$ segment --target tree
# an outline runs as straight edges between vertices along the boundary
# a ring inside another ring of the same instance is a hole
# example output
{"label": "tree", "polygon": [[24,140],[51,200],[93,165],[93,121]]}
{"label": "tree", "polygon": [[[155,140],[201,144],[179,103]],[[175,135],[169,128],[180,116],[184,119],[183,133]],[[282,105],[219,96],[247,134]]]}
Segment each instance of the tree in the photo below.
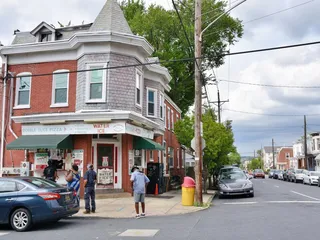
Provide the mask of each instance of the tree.
{"label": "tree", "polygon": [[259,158],[254,158],[256,159],[252,159],[250,163],[249,163],[247,167],[248,167],[248,170],[263,169],[263,161]]}
{"label": "tree", "polygon": [[[153,56],[158,57],[163,60],[180,59],[194,57],[194,53],[193,49],[194,43],[194,0],[180,0],[175,3],[182,19],[184,30],[176,13],[174,10],[165,10],[162,6],[150,5],[147,9],[144,1],[136,0],[125,0],[120,3],[126,18],[133,32],[138,35],[145,37],[151,43],[155,49]],[[203,55],[206,59],[203,63],[202,69],[204,69],[221,66],[224,62],[223,54],[227,51],[228,44],[232,45],[243,35],[243,28],[240,20],[232,18],[230,15],[226,15],[220,19],[218,24],[216,24],[207,30],[203,39]],[[172,99],[182,110],[184,115],[194,101],[194,61],[179,62],[163,64],[168,68],[173,80],[170,82],[171,90],[169,95]],[[203,14],[202,19],[204,28],[214,19],[225,11],[226,6],[226,2],[214,0],[203,0],[203,4],[202,8]],[[184,28],[190,42],[191,48],[185,36]]]}

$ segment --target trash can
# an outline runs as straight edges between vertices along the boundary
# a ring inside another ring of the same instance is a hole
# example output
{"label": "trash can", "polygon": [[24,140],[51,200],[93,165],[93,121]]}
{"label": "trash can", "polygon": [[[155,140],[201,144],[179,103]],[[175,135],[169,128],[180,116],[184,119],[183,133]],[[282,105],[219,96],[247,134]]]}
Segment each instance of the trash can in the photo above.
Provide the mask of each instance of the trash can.
{"label": "trash can", "polygon": [[184,182],[182,185],[182,205],[185,206],[193,206],[194,204],[195,186],[195,180],[190,177],[184,177]]}

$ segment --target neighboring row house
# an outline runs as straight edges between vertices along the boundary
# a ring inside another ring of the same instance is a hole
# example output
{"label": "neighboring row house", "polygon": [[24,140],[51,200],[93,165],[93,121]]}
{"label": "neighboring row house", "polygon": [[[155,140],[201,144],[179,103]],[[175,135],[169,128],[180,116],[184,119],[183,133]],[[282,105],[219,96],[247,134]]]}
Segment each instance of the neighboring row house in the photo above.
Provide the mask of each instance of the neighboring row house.
{"label": "neighboring row house", "polygon": [[20,172],[21,161],[30,163],[31,175],[40,176],[49,158],[56,160],[60,175],[59,183],[64,183],[65,170],[69,169],[73,163],[78,164],[83,174],[88,163],[92,163],[98,174],[98,188],[130,191],[130,169],[135,164],[146,170],[148,162],[162,163],[165,177],[172,175],[184,176],[184,159],[181,147],[173,131],[175,122],[181,118],[181,109],[164,93],[170,91],[169,85],[171,77],[167,69],[155,63],[159,59],[150,57],[154,50],[145,38],[133,34],[116,0],[108,0],[93,23],[59,28],[43,22],[30,32],[17,32],[12,45],[0,47],[0,52],[4,65],[11,77],[6,79],[5,129],[1,149],[1,157],[3,161],[5,174]]}

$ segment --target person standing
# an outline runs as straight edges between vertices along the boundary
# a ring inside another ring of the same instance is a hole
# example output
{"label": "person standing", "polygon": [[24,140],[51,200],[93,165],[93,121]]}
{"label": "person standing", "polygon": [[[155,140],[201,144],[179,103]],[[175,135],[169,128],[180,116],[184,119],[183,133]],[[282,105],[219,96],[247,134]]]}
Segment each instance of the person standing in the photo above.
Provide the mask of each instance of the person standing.
{"label": "person standing", "polygon": [[44,177],[46,178],[44,179],[50,180],[54,182],[56,182],[56,179],[58,179],[57,172],[57,170],[53,163],[52,159],[49,159],[48,162],[48,166],[44,169],[43,176]]}
{"label": "person standing", "polygon": [[73,188],[76,192],[77,194],[77,198],[79,204],[80,200],[79,195],[80,185],[80,175],[78,171],[79,169],[77,165],[75,164],[74,164],[67,174],[65,178],[66,182],[67,180],[67,185],[69,188]]}
{"label": "person standing", "polygon": [[[130,179],[132,183],[132,188],[134,196],[135,207],[136,213],[136,218],[145,217],[145,193],[147,185],[150,181],[148,177],[142,172],[140,172],[138,167],[136,166],[134,166],[131,171],[132,172],[131,179]],[[139,212],[139,203],[141,203],[142,212],[140,216]]]}
{"label": "person standing", "polygon": [[90,214],[90,200],[91,202],[91,212],[94,213],[95,213],[96,209],[95,198],[95,187],[97,179],[97,175],[95,171],[93,169],[93,165],[88,163],[87,170],[84,176],[85,196],[84,194],[85,204],[85,209],[84,214]]}

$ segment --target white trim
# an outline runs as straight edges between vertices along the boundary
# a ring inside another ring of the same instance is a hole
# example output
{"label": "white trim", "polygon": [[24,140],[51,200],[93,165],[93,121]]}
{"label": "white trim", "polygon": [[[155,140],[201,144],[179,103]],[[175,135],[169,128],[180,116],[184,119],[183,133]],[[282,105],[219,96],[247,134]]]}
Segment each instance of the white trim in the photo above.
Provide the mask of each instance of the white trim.
{"label": "white trim", "polygon": [[58,73],[65,72],[67,75],[67,93],[66,102],[64,103],[55,103],[55,75],[52,76],[52,96],[51,103],[50,107],[52,108],[57,107],[68,107],[69,93],[69,89],[70,73],[69,73],[70,71],[66,69],[60,69],[62,70],[57,70],[52,73]]}
{"label": "white trim", "polygon": [[166,110],[167,114],[167,122],[168,124],[167,129],[170,130],[171,130],[171,110],[169,106],[168,105]]}
{"label": "white trim", "polygon": [[[105,103],[106,101],[106,70],[98,70],[103,72],[102,77],[102,98],[100,99],[90,99],[90,87],[91,83],[90,78],[90,74],[93,72],[91,71],[87,71],[86,76],[86,103]],[[102,68],[106,68],[108,64],[104,63],[89,63],[87,64],[86,65],[86,69],[90,69],[92,67]]]}
{"label": "white trim", "polygon": [[[144,87],[143,80],[143,74],[140,70],[136,68],[135,77],[135,102],[136,106],[142,109],[143,95],[143,85]],[[137,75],[141,76],[140,77],[139,82],[140,98],[140,103],[137,103]]]}
{"label": "white trim", "polygon": [[[23,72],[18,74],[17,73],[16,79],[16,83],[15,100],[15,105],[14,109],[25,109],[30,108],[31,104],[31,100],[32,82],[32,76],[29,76],[29,75],[33,75],[29,72]],[[19,93],[20,81],[20,77],[28,77],[28,75],[30,78],[29,95],[29,104],[24,105],[20,105],[18,104],[19,98]]]}
{"label": "white trim", "polygon": [[167,106],[164,102],[164,121],[165,129],[167,129]]}
{"label": "white trim", "polygon": [[[154,154],[153,150],[149,150],[148,153],[149,151],[149,160],[150,162],[154,162]],[[151,159],[151,155],[152,153],[152,157]]]}
{"label": "white trim", "polygon": [[176,151],[177,155],[177,166],[178,164],[177,168],[180,169],[180,150],[178,147]]}
{"label": "white trim", "polygon": [[171,131],[174,131],[174,126],[175,122],[174,121],[174,113],[172,108],[171,110]]}
{"label": "white trim", "polygon": [[[146,96],[146,100],[147,108],[146,106],[147,111],[146,113],[147,117],[153,118],[157,118],[157,93],[158,93],[157,89],[152,88],[148,87],[145,89],[147,89],[146,94],[147,94]],[[149,115],[149,91],[155,92],[154,93],[154,115]]]}

